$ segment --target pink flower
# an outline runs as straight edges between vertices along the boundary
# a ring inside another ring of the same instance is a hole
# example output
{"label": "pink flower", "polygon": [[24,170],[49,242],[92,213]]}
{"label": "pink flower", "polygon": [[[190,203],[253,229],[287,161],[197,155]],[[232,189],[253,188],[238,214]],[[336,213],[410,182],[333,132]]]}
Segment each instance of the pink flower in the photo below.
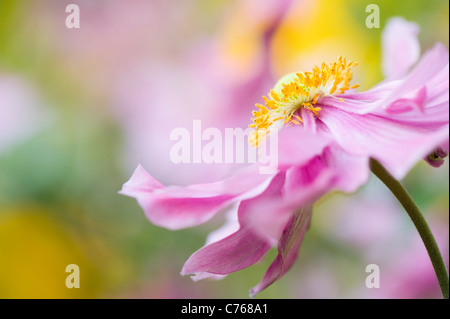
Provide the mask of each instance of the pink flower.
{"label": "pink flower", "polygon": [[[417,161],[448,141],[448,50],[440,43],[430,49],[407,75],[400,77],[402,70],[394,72],[396,80],[389,78],[372,89],[361,93],[352,92],[358,85],[350,85],[354,63],[341,58],[336,62],[315,67],[312,72],[295,73],[287,75],[278,82],[265,100],[265,105],[257,104],[252,126],[256,128],[250,142],[263,147],[270,128],[279,128],[278,170],[270,175],[259,174],[259,164],[254,165],[224,180],[214,183],[177,187],[173,186],[165,187],[139,166],[120,193],[136,198],[148,217],[154,224],[171,229],[195,226],[205,222],[222,210],[237,204],[237,221],[232,219],[220,236],[193,254],[182,268],[181,274],[195,274],[194,279],[217,278],[250,266],[260,260],[272,245],[277,245],[278,254],[259,284],[251,290],[251,295],[258,293],[283,276],[293,264],[310,221],[313,204],[322,196],[331,191],[353,192],[367,181],[370,172],[368,159],[375,158],[396,178],[401,179]],[[400,20],[394,20],[387,29],[394,33]]]}
{"label": "pink flower", "polygon": [[17,75],[5,74],[0,71],[0,155],[11,147],[25,140],[44,127],[50,121],[51,117],[50,112],[44,108],[40,97],[33,85],[23,78]]}
{"label": "pink flower", "polygon": [[[367,159],[359,156],[350,156],[343,151],[331,140],[305,131],[300,127],[294,127],[280,131],[279,158],[278,172],[270,175],[259,174],[258,165],[253,165],[226,179],[216,183],[193,185],[185,187],[163,186],[139,166],[131,178],[123,187],[121,193],[136,198],[151,222],[159,226],[171,229],[177,229],[199,225],[209,220],[219,211],[235,203],[239,204],[237,211],[239,228],[228,225],[229,234],[223,233],[213,242],[193,254],[185,264],[182,270],[182,274],[194,273],[196,279],[201,279],[221,276],[250,266],[260,260],[274,243],[278,242],[279,254],[260,284],[252,290],[252,294],[257,293],[282,276],[293,264],[297,256],[299,247],[310,220],[312,204],[325,193],[331,190],[354,191],[368,179]],[[292,149],[292,140],[304,140],[303,149]]]}

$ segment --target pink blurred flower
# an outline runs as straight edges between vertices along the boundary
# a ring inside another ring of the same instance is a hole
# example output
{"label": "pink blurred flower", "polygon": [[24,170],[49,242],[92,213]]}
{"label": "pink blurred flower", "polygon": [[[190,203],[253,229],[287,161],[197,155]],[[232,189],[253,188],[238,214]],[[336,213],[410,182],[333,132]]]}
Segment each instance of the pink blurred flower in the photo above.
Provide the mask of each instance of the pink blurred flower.
{"label": "pink blurred flower", "polygon": [[118,117],[124,129],[126,142],[125,150],[127,164],[139,162],[152,170],[157,178],[166,182],[175,182],[182,185],[194,182],[209,182],[222,178],[235,168],[235,164],[217,163],[206,165],[199,163],[191,163],[188,170],[185,166],[172,162],[169,157],[170,150],[174,143],[168,139],[173,130],[180,127],[191,130],[193,119],[201,120],[203,128],[214,127],[222,130],[226,128],[243,127],[248,126],[248,117],[254,102],[275,80],[272,74],[270,52],[273,36],[289,7],[291,0],[275,1],[267,1],[264,6],[255,6],[255,0],[237,1],[231,9],[249,17],[249,23],[264,23],[252,37],[258,41],[257,49],[252,54],[252,60],[245,72],[232,67],[235,62],[232,57],[226,56],[223,52],[223,36],[212,34],[183,47],[184,57],[176,60],[155,60],[143,59],[134,61],[118,80],[114,92]]}
{"label": "pink blurred flower", "polygon": [[[84,0],[77,1],[81,14],[81,28],[75,29],[60,28],[61,15],[67,4],[62,2],[57,4],[47,0],[42,5],[31,7],[43,17],[44,33],[52,44],[53,55],[64,64],[64,76],[70,76],[83,85],[83,90],[104,102],[108,109],[100,110],[112,113],[123,132],[123,163],[129,173],[137,161],[153,171],[157,178],[167,183],[189,184],[194,181],[209,182],[221,178],[235,168],[233,164],[191,164],[189,169],[170,161],[169,152],[174,143],[168,139],[172,130],[180,127],[191,129],[193,119],[200,119],[204,128],[213,127],[221,129],[246,125],[253,102],[273,84],[270,59],[273,36],[287,11],[292,0],[266,0],[262,6],[257,0],[241,0],[230,3],[210,3],[206,8],[202,1],[135,0],[132,6],[121,0],[100,1]],[[250,39],[253,45],[250,52],[234,54],[236,43],[247,45],[242,39]],[[242,66],[239,55],[247,55],[248,61]],[[208,25],[212,19],[217,22],[212,27]],[[227,41],[238,37],[240,42]]]}
{"label": "pink blurred flower", "polygon": [[[434,270],[429,258],[428,254],[419,236],[413,232],[401,232],[401,238],[399,238],[399,229],[381,240],[384,242],[378,246],[383,245],[384,256],[375,256],[367,253],[375,250],[369,246],[362,254],[368,263],[376,263],[380,268],[380,286],[376,289],[367,289],[367,287],[361,287],[354,292],[360,298],[382,298],[411,299],[438,298],[441,294]],[[449,236],[448,229],[445,225],[448,224],[448,217],[440,218],[439,211],[432,211],[433,215],[428,217],[430,225],[440,249],[445,263],[448,269]]]}
{"label": "pink blurred flower", "polygon": [[270,175],[260,175],[258,169],[260,164],[254,165],[228,178],[216,183],[192,185],[184,187],[164,187],[140,166],[123,188],[121,193],[135,198],[153,224],[172,229],[194,226],[208,221],[219,211],[235,203],[239,203],[237,211],[239,229],[224,238],[209,244],[193,254],[183,266],[181,274],[194,274],[194,280],[225,275],[250,266],[260,260],[272,245],[278,245],[278,255],[259,284],[251,290],[251,295],[257,294],[285,274],[296,260],[301,242],[308,227],[314,202],[326,193],[337,190],[350,193],[366,182],[370,171],[368,163],[371,157],[381,162],[394,177],[401,179],[416,162],[448,139],[448,50],[438,43],[427,52],[409,74],[398,80],[386,80],[367,92],[358,93],[352,92],[350,87],[351,69],[355,64],[340,58],[338,62],[314,68],[313,72],[289,75],[281,80],[255,113],[254,125],[258,130],[252,141],[258,146],[271,127],[283,128],[279,132],[278,171]]}
{"label": "pink blurred flower", "polygon": [[[421,241],[418,235],[411,239],[408,247],[403,252],[399,252],[398,257],[393,263],[383,270],[383,286],[373,291],[374,297],[385,298],[397,298],[401,299],[424,298],[439,298],[440,294],[440,290],[433,267],[428,257],[428,254]],[[441,251],[447,268],[448,268],[449,234],[443,223],[430,223]]]}
{"label": "pink blurred flower", "polygon": [[406,21],[403,18],[397,17],[389,19],[382,35],[382,42],[383,56],[382,67],[383,73],[386,78],[393,79],[399,78],[405,76],[410,66],[417,62],[417,61],[420,56],[420,44],[417,37],[420,29],[418,25],[414,23]]}
{"label": "pink blurred flower", "polygon": [[42,107],[41,102],[35,89],[24,79],[16,75],[0,74],[0,153],[12,146],[27,138],[44,126],[49,119],[49,112]]}

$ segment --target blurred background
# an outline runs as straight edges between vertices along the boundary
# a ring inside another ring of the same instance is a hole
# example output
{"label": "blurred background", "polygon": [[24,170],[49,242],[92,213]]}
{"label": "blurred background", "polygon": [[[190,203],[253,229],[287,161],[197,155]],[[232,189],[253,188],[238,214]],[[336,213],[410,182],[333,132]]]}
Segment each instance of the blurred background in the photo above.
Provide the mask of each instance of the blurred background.
{"label": "blurred background", "polygon": [[[207,234],[222,224],[223,215],[200,227],[173,232],[152,225],[134,200],[117,194],[139,163],[164,184],[183,184],[216,180],[234,169],[226,165],[174,164],[170,161],[170,131],[177,127],[191,128],[193,119],[201,119],[203,127],[245,127],[249,124],[252,110],[280,76],[296,70],[306,70],[323,61],[330,62],[340,55],[360,63],[355,72],[355,81],[364,90],[381,81],[381,33],[389,17],[400,16],[419,25],[422,52],[439,40],[448,46],[449,4],[446,0],[389,1],[275,0],[132,0],[0,0],[0,298],[247,298],[249,289],[258,283],[276,254],[274,249],[259,263],[219,281],[194,282],[179,275],[183,262],[204,244]],[[440,292],[427,254],[410,220],[385,187],[373,179],[354,195],[331,194],[316,205],[311,227],[304,240],[297,264],[280,280],[260,294],[256,298],[440,298]],[[403,181],[423,211],[439,243],[447,265],[449,256],[449,187],[448,163],[436,170],[420,162]],[[380,267],[381,279],[379,290],[365,287],[366,265],[375,263]],[[80,289],[68,289],[65,285],[67,264],[77,264],[80,269]],[[80,7],[80,28],[66,29],[66,6],[72,2]],[[365,27],[367,5],[374,2],[380,7],[380,29]]]}

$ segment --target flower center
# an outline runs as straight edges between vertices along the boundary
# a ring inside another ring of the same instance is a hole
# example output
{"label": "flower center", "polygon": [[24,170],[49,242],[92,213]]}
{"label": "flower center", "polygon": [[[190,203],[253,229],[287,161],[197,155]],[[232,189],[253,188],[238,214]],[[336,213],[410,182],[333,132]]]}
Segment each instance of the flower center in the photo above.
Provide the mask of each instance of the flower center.
{"label": "flower center", "polygon": [[280,128],[285,125],[299,124],[303,123],[299,110],[304,109],[310,111],[317,117],[321,108],[315,105],[322,97],[343,94],[346,90],[357,88],[359,84],[351,86],[349,83],[352,78],[352,73],[351,69],[359,63],[355,62],[346,62],[345,58],[339,57],[337,62],[329,63],[331,64],[322,63],[320,67],[315,66],[311,72],[291,73],[281,78],[270,92],[267,97],[263,96],[266,105],[256,103],[257,110],[253,111],[253,115],[252,124],[248,126],[255,129],[250,138],[250,143],[257,146],[262,137],[266,135],[267,131],[272,127]]}

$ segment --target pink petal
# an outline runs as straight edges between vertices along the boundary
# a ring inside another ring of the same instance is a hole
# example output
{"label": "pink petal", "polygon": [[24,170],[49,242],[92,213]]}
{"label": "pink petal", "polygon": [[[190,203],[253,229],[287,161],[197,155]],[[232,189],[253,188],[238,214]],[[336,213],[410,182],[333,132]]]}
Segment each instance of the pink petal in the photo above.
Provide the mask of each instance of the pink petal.
{"label": "pink petal", "polygon": [[[313,157],[322,153],[324,148],[332,142],[332,139],[328,136],[316,134],[313,132],[306,131],[300,126],[290,126],[278,131],[278,150],[277,154],[278,160],[278,169],[283,170],[295,165],[299,165],[307,163]],[[263,145],[261,150],[263,154],[269,154],[270,152],[265,149],[265,145]]]}
{"label": "pink petal", "polygon": [[140,166],[136,170],[131,178],[123,187],[120,193],[128,196],[136,198],[149,220],[156,225],[173,230],[197,225],[205,222],[211,218],[219,211],[234,202],[243,199],[253,197],[264,191],[273,176],[259,174],[257,166],[253,165],[225,180],[215,183],[192,185],[184,187],[174,186],[165,187],[157,181]]}
{"label": "pink petal", "polygon": [[421,112],[425,112],[425,104],[427,97],[427,91],[425,85],[416,92],[412,92],[412,96],[399,99],[388,105],[385,109],[387,113],[394,114],[399,114],[406,113],[411,111],[418,110]]}
{"label": "pink petal", "polygon": [[429,107],[446,102],[448,106],[449,68],[449,61],[448,49],[443,45],[438,43],[423,55],[419,62],[408,75],[401,79],[392,81],[392,80],[385,81],[365,92],[350,92],[339,96],[344,99],[344,104],[334,97],[324,97],[319,100],[318,105],[323,108],[332,107],[349,112],[360,114],[367,114],[371,113],[383,115],[403,113],[413,110],[418,110],[424,112]]}
{"label": "pink petal", "polygon": [[291,219],[283,232],[278,245],[278,255],[267,271],[262,280],[258,285],[251,289],[250,296],[252,297],[269,286],[284,275],[291,267],[297,259],[300,246],[304,236],[309,226],[312,210],[309,206],[308,208],[304,208],[298,211]]}
{"label": "pink petal", "polygon": [[249,267],[261,259],[270,247],[269,244],[253,234],[248,228],[241,228],[240,230],[222,240],[204,247],[192,255],[186,262],[181,271],[181,275],[191,274],[195,274],[194,280],[208,278],[212,275],[224,275]]}
{"label": "pink petal", "polygon": [[245,217],[248,221],[255,233],[269,242],[276,243],[280,237],[283,230],[295,211],[302,207],[312,205],[325,194],[331,191],[342,191],[348,193],[354,192],[369,179],[369,172],[368,157],[348,154],[335,143],[326,148],[321,155],[315,157],[303,165],[293,166],[286,171],[286,179],[281,195],[277,197],[273,197],[253,203]]}
{"label": "pink petal", "polygon": [[379,102],[382,99],[389,97],[395,89],[401,85],[402,81],[398,80],[394,80],[396,81],[382,82],[367,91],[361,92],[347,92],[344,94],[337,96],[345,100],[343,102],[335,97],[334,96],[324,97],[319,100],[317,105],[323,108],[328,107],[332,107],[344,110],[345,111],[360,114],[367,114],[380,107]]}
{"label": "pink petal", "polygon": [[[239,230],[240,227],[238,219],[238,211],[239,203],[235,203],[231,209],[227,211],[226,216],[226,221],[224,225],[220,228],[214,231],[209,234],[206,241],[205,246],[221,240],[229,236]],[[195,281],[206,279],[220,280],[226,277],[228,275],[219,275],[213,274],[206,272],[202,272],[190,278]]]}
{"label": "pink petal", "polygon": [[164,186],[155,179],[149,174],[145,170],[140,164],[138,166],[129,181],[124,184],[121,193],[130,196],[133,194],[138,194],[144,192],[151,192],[164,187]]}
{"label": "pink petal", "polygon": [[286,180],[284,185],[282,194],[277,197],[268,198],[263,201],[254,202],[249,208],[249,212],[245,217],[248,223],[255,233],[264,239],[274,244],[278,241],[287,223],[296,210],[307,205],[311,205],[325,193],[332,189],[332,171],[327,169],[323,160],[323,156],[317,156],[305,164],[289,168],[286,172]]}
{"label": "pink petal", "polygon": [[416,107],[414,101],[410,100],[402,102],[402,100],[398,100],[398,106],[397,110],[409,108],[410,109],[399,113],[388,111],[373,112],[373,115],[387,118],[400,123],[405,123],[413,126],[422,127],[431,127],[429,126],[438,127],[448,124],[448,116],[449,112],[448,101],[440,101],[439,103],[431,105],[427,103],[424,109],[422,110]]}
{"label": "pink petal", "polygon": [[[388,107],[397,100],[403,98],[409,94],[420,89],[429,82],[432,83],[433,79],[436,78],[436,75],[441,74],[443,69],[448,68],[449,56],[448,50],[442,43],[436,43],[433,47],[424,54],[418,63],[413,69],[402,81],[400,85],[393,90],[391,94],[379,101],[378,105],[384,108]],[[433,88],[428,86],[426,91],[431,92]],[[448,74],[447,76],[447,94],[448,92]]]}
{"label": "pink petal", "polygon": [[448,139],[448,103],[447,106],[447,113],[442,115],[447,122],[441,123],[427,122],[427,113],[423,114],[422,118],[423,122],[418,122],[398,121],[388,118],[371,114],[361,115],[350,113],[334,108],[328,108],[321,111],[320,118],[327,126],[337,141],[345,150],[351,154],[370,156],[380,161],[393,176],[398,179],[402,179],[412,167],[418,161],[427,155],[438,145]]}
{"label": "pink petal", "polygon": [[181,274],[195,274],[194,279],[208,278],[212,275],[224,275],[249,267],[261,259],[270,247],[270,244],[253,233],[246,223],[245,214],[247,214],[248,208],[253,202],[262,200],[269,197],[276,196],[281,190],[285,178],[283,173],[279,173],[272,181],[265,191],[257,197],[243,201],[239,207],[238,214],[240,226],[239,230],[223,239],[208,245],[202,248],[196,252],[187,260],[182,269]]}
{"label": "pink petal", "polygon": [[411,66],[418,60],[420,53],[420,45],[417,37],[419,32],[419,27],[417,24],[409,22],[399,17],[389,19],[382,35],[382,41],[383,55],[382,66],[384,77],[392,79],[399,78],[405,75]]}

